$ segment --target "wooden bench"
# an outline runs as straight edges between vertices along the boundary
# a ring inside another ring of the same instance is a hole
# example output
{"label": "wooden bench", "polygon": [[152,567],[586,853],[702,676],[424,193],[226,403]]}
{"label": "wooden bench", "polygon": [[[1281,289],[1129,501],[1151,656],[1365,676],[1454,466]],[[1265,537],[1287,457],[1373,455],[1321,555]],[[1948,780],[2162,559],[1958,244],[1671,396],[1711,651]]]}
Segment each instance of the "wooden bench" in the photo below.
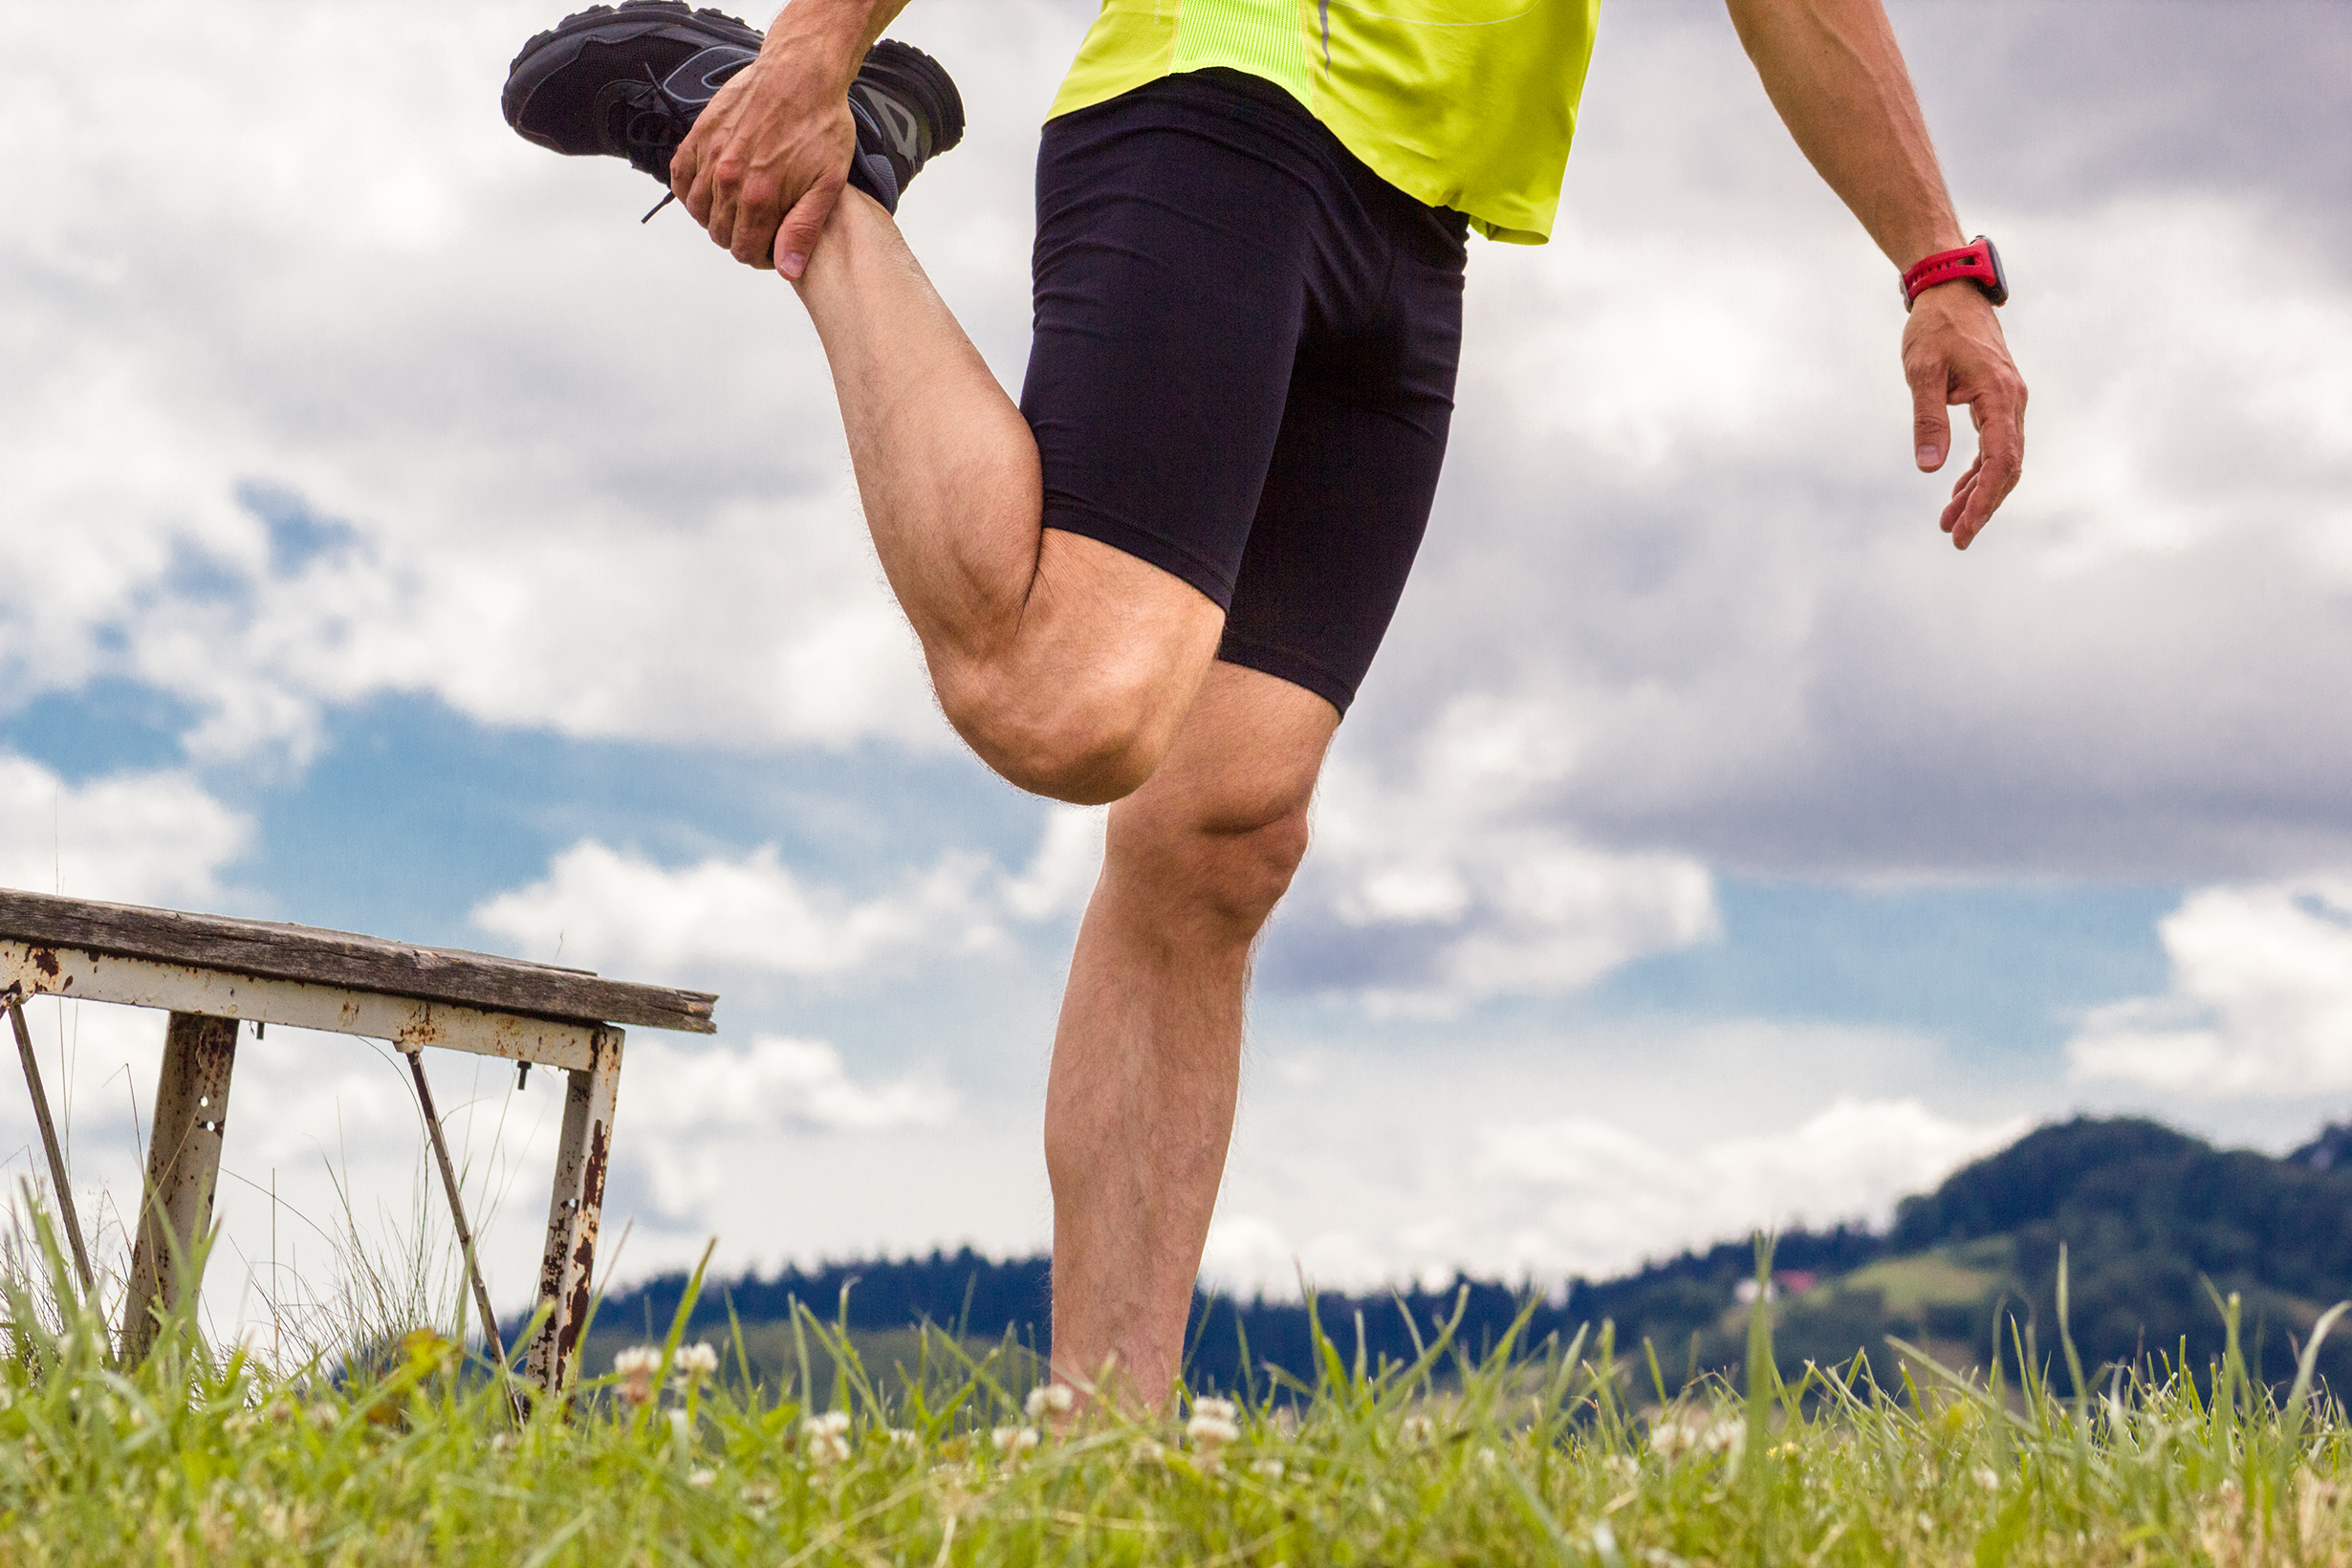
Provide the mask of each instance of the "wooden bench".
{"label": "wooden bench", "polygon": [[122,1334],[125,1359],[139,1359],[152,1340],[156,1307],[180,1301],[179,1260],[208,1231],[240,1022],[277,1024],[384,1039],[408,1056],[484,1316],[490,1311],[419,1055],[427,1045],[561,1069],[569,1079],[537,1294],[545,1313],[528,1351],[526,1376],[552,1395],[569,1383],[588,1303],[626,1025],[711,1034],[714,994],[605,980],[589,971],[297,926],[124,905],[0,889],[0,998],[11,1013],[63,1211],[88,1288],[88,1270],[20,1006],[39,994],[152,1008],[170,1013],[149,1143],[146,1203],[135,1244]]}

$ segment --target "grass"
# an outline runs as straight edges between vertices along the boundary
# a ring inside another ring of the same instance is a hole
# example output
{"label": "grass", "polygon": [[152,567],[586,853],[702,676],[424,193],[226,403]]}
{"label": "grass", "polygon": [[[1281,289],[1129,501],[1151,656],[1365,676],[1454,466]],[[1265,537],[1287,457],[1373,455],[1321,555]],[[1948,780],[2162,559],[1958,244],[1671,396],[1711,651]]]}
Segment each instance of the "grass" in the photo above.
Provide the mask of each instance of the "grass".
{"label": "grass", "polygon": [[[2352,1426],[2307,1375],[2282,1393],[2248,1380],[2237,1346],[2194,1376],[2159,1367],[2085,1376],[2062,1332],[2058,1381],[2035,1373],[2021,1385],[1941,1371],[1905,1346],[1893,1386],[1880,1386],[1863,1360],[1784,1382],[1772,1368],[1770,1315],[1760,1301],[1750,1324],[1749,1380],[1669,1388],[1647,1348],[1621,1357],[1608,1330],[1467,1361],[1442,1334],[1409,1365],[1367,1366],[1340,1333],[1320,1339],[1317,1383],[1266,1388],[1238,1411],[1197,1401],[1165,1420],[1098,1419],[1041,1435],[1025,1404],[1027,1361],[917,1334],[899,1366],[873,1370],[844,1334],[803,1312],[781,1382],[758,1377],[738,1335],[710,1367],[669,1333],[651,1374],[606,1377],[516,1422],[498,1373],[431,1331],[411,1332],[381,1357],[284,1369],[204,1341],[186,1313],[165,1323],[158,1355],[139,1368],[118,1368],[35,1215],[46,1277],[0,1278],[8,1311],[0,1373],[0,1563],[801,1563],[1596,1564],[2298,1564],[2352,1562]],[[2030,1334],[2017,1331],[2018,1364],[2040,1366]]]}

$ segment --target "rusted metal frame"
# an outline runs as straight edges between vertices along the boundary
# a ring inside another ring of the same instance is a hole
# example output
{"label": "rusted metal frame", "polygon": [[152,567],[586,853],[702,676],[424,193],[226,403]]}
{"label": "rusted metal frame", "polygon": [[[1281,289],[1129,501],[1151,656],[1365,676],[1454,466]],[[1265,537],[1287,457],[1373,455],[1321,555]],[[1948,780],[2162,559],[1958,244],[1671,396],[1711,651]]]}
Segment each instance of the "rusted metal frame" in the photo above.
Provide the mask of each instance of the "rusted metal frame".
{"label": "rusted metal frame", "polygon": [[[431,1145],[435,1155],[488,1345],[503,1384],[509,1377],[507,1357],[494,1310],[479,1264],[475,1239],[466,1214],[458,1180],[419,1050],[405,1053]],[[510,1409],[518,1417],[521,1413],[520,1402],[508,1384]]]}
{"label": "rusted metal frame", "polygon": [[571,1069],[590,1066],[600,1023],[550,1020],[299,981],[272,980],[163,962],[0,939],[0,996],[48,994],[306,1028],[388,1040],[403,1052],[429,1045]]}
{"label": "rusted metal frame", "polygon": [[621,1029],[603,1030],[597,1058],[588,1068],[569,1070],[565,1115],[556,1161],[539,1289],[541,1319],[526,1361],[526,1375],[550,1397],[558,1396],[571,1380],[589,1306],[595,1251],[611,1147],[611,1133],[623,1039]]}
{"label": "rusted metal frame", "polygon": [[56,1134],[29,1028],[18,997],[10,995],[6,1003],[50,1169],[61,1219],[85,1299],[95,1296],[94,1276],[74,1201],[60,1142]]}
{"label": "rusted metal frame", "polygon": [[200,1240],[209,1232],[239,1023],[234,1019],[174,1012],[169,1019],[152,1124],[142,1216],[135,1246],[121,1334],[122,1358],[128,1364],[143,1360],[152,1346],[162,1314],[179,1308],[189,1286],[185,1274]]}

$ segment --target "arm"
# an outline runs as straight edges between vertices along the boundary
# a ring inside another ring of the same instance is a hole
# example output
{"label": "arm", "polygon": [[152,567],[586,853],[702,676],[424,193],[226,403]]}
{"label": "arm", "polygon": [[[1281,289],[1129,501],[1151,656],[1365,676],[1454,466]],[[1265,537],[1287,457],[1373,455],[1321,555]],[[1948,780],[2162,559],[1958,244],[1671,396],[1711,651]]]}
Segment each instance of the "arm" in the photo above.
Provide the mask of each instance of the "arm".
{"label": "arm", "polygon": [[714,97],[671,162],[671,188],[713,240],[749,266],[776,267],[789,278],[797,278],[845,184],[856,137],[846,95],[865,54],[908,0],[792,0],[768,30],[759,58],[737,75]]}
{"label": "arm", "polygon": [[[1880,0],[1727,0],[1732,21],[1768,94],[1803,153],[1901,272],[1929,253],[1964,244],[1903,58]],[[1940,524],[1964,550],[2016,484],[2021,472],[2026,393],[1991,304],[1974,286],[1958,282],[1921,293],[1903,334],[1903,365],[1913,398],[1916,458],[1923,471],[1939,470],[1950,449],[1949,404],[1967,403],[1979,436],[1979,453],[1955,486]]]}

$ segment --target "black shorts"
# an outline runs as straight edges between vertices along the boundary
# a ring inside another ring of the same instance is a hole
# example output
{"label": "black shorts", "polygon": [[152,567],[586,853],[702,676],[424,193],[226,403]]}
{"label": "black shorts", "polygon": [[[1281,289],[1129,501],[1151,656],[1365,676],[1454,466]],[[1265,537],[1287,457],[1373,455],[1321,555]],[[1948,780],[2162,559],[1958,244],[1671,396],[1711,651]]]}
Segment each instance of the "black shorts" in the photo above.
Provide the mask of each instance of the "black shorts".
{"label": "black shorts", "polygon": [[1179,577],[1228,611],[1219,658],[1303,686],[1345,712],[1390,621],[1426,523],[1447,440],[1459,349],[1466,219],[1417,202],[1376,176],[1277,86],[1218,70],[1170,76],[1047,123],[1038,164],[1034,346],[1020,403],[1043,459],[1044,525],[1103,541]]}

